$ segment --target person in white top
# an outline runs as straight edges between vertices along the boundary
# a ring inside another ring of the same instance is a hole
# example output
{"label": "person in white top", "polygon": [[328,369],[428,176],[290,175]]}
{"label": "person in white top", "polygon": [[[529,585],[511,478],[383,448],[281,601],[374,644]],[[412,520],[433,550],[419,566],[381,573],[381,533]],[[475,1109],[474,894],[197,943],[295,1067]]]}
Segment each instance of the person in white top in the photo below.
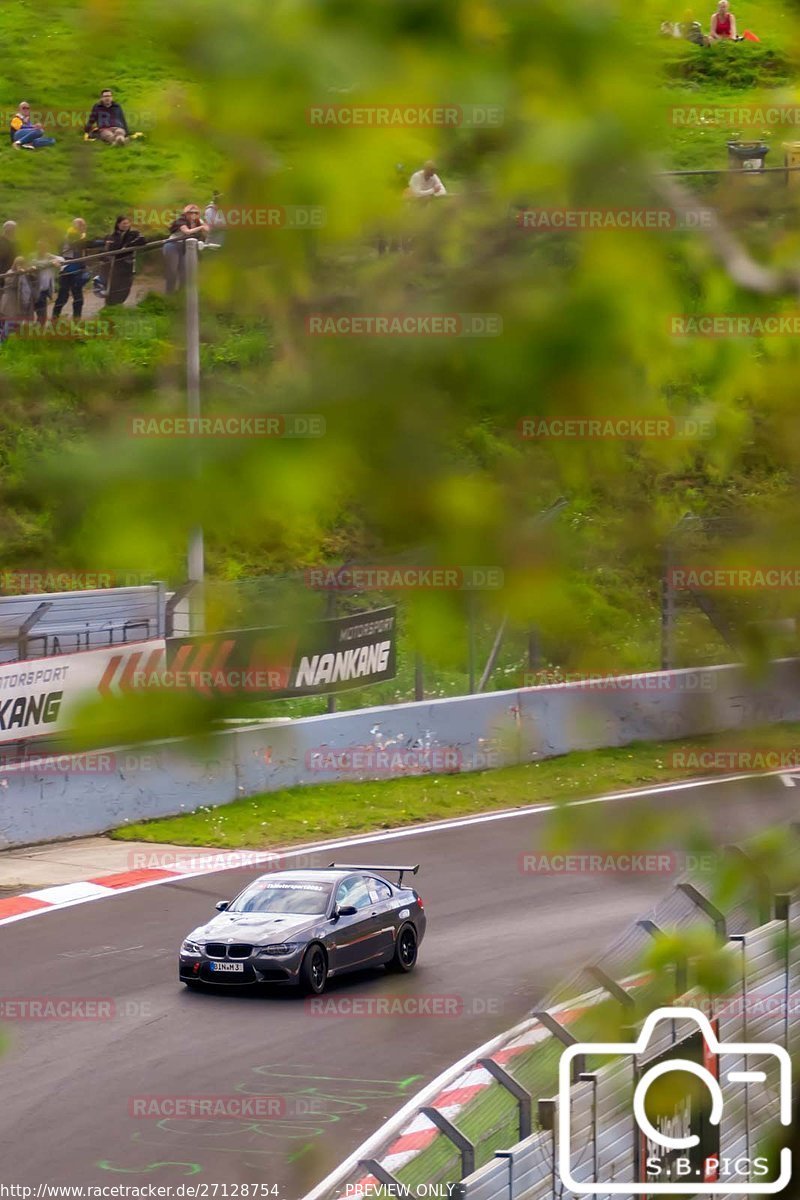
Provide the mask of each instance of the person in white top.
{"label": "person in white top", "polygon": [[428,160],[423,167],[412,175],[409,181],[409,194],[416,197],[442,196],[447,195],[446,189],[437,174],[435,164],[432,160]]}

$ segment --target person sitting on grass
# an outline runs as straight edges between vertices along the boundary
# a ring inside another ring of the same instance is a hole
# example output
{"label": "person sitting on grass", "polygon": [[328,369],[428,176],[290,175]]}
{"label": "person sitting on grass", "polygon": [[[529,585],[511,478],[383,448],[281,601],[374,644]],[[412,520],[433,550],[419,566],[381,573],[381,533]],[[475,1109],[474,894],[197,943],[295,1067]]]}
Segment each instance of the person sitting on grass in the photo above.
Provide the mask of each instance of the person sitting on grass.
{"label": "person sitting on grass", "polygon": [[101,93],[100,100],[94,104],[84,129],[84,135],[87,140],[100,140],[110,145],[124,145],[130,135],[123,109],[114,99],[112,89],[106,88]]}
{"label": "person sitting on grass", "polygon": [[711,18],[710,37],[712,41],[723,40],[736,40],[737,36],[736,23],[736,18],[730,11],[729,0],[719,0],[716,11]]}
{"label": "person sitting on grass", "polygon": [[18,110],[10,122],[10,136],[13,147],[19,149],[28,149],[32,150],[54,145],[56,139],[44,135],[42,126],[31,121],[30,103],[22,101],[19,106]]}

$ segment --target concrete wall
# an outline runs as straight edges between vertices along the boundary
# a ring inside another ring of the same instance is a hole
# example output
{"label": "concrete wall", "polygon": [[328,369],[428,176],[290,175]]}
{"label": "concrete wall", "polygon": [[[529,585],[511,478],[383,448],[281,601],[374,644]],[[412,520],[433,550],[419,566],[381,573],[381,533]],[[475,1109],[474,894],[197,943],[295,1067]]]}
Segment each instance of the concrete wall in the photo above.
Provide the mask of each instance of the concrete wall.
{"label": "concrete wall", "polygon": [[[642,740],[671,740],[765,723],[800,720],[800,660],[783,660],[772,665],[760,682],[748,681],[740,667],[726,666],[620,678],[609,686],[559,685],[375,708],[295,720],[262,722],[216,734],[203,762],[186,758],[184,743],[174,741],[117,751],[99,770],[61,769],[64,764],[0,770],[0,848],[99,833],[128,822],[191,811],[201,806],[228,803],[242,796],[304,784],[395,775],[400,767],[466,770],[530,762],[576,750],[623,745]],[[355,751],[363,755],[362,771],[352,771],[349,758],[342,764],[335,756]]]}

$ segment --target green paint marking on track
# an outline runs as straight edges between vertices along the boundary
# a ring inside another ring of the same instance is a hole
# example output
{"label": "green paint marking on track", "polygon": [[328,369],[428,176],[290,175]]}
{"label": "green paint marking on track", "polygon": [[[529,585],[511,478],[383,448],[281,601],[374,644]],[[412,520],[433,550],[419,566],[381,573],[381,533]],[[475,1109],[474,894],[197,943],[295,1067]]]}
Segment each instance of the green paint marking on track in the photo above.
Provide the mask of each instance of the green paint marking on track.
{"label": "green paint marking on track", "polygon": [[397,1085],[399,1090],[403,1090],[411,1084],[423,1078],[423,1075],[412,1075],[406,1079],[399,1081]]}
{"label": "green paint marking on track", "polygon": [[172,1166],[189,1168],[181,1174],[192,1175],[202,1172],[203,1168],[200,1164],[188,1162],[164,1161],[151,1163],[145,1166],[129,1168],[113,1166],[108,1160],[100,1160],[95,1164],[102,1169],[116,1173],[129,1173],[133,1174],[150,1172],[159,1168]]}

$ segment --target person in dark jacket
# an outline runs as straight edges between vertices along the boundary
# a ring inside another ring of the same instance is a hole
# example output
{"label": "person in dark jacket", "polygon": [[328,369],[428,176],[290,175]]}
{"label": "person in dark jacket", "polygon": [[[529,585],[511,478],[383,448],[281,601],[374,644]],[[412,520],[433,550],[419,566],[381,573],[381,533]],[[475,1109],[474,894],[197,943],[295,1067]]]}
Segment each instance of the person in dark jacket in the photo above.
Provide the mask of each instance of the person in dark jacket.
{"label": "person in dark jacket", "polygon": [[128,127],[122,107],[113,98],[112,89],[104,89],[101,94],[100,99],[93,107],[84,130],[85,136],[91,140],[100,140],[108,144],[115,145],[124,145],[130,136]]}
{"label": "person in dark jacket", "polygon": [[106,239],[105,249],[116,253],[110,258],[105,280],[106,292],[105,306],[122,305],[129,295],[135,273],[135,248],[146,244],[146,240],[139,231],[132,227],[131,221],[126,215],[117,216],[112,234]]}
{"label": "person in dark jacket", "polygon": [[80,218],[75,218],[68,230],[60,255],[64,261],[59,278],[59,288],[52,314],[54,319],[59,317],[67,300],[71,295],[73,317],[78,320],[82,314],[84,300],[83,293],[87,273],[83,260],[88,252],[85,221]]}

